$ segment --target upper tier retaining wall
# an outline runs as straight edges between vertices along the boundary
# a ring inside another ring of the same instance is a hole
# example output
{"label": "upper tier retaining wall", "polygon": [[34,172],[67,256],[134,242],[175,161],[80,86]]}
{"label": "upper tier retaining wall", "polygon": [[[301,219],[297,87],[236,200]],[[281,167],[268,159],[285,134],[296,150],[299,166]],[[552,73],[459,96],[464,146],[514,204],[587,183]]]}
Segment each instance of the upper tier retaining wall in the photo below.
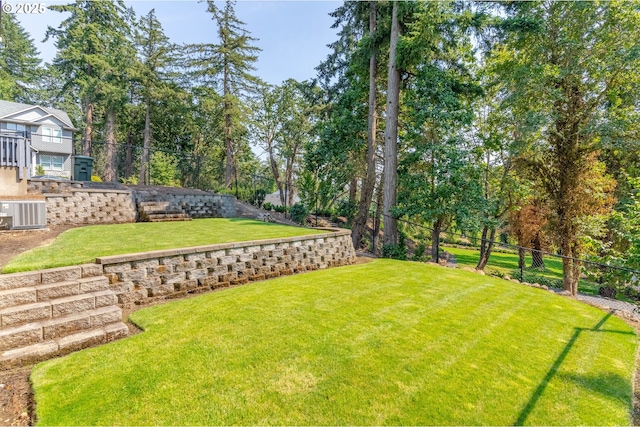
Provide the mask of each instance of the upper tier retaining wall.
{"label": "upper tier retaining wall", "polygon": [[236,214],[234,196],[217,194],[195,189],[177,189],[165,187],[143,187],[87,183],[78,181],[57,181],[32,179],[29,183],[29,194],[43,194],[46,201],[48,225],[64,225],[128,223],[137,221],[138,213],[136,207],[137,202],[146,201],[168,201],[183,208],[187,214],[193,218],[234,217]]}

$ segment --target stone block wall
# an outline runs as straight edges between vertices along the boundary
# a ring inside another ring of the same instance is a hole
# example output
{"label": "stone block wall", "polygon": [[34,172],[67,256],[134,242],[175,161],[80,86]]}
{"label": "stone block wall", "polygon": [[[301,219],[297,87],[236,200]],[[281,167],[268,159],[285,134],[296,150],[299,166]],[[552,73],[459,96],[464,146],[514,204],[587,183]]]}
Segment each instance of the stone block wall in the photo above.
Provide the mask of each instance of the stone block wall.
{"label": "stone block wall", "polygon": [[355,253],[348,230],[329,229],[330,233],[299,237],[214,245],[99,258],[95,261],[101,265],[105,274],[109,279],[110,287],[118,296],[119,305],[126,307],[150,303],[154,301],[178,297],[191,293],[197,293],[307,271],[355,263]]}
{"label": "stone block wall", "polygon": [[136,208],[137,202],[148,201],[168,201],[179,206],[192,218],[212,218],[217,217],[230,218],[236,216],[235,200],[233,196],[212,193],[200,190],[163,187],[150,187],[124,186],[120,184],[95,183],[76,181],[60,181],[32,179],[29,183],[29,195],[42,194],[46,201],[48,225],[127,223],[136,221],[138,213]]}
{"label": "stone block wall", "polygon": [[164,188],[161,190],[140,190],[134,189],[135,203],[153,201],[167,201],[182,208],[191,218],[211,218],[215,217],[230,218],[236,216],[235,201],[234,196],[211,193],[199,190],[171,189]]}
{"label": "stone block wall", "polygon": [[106,190],[74,189],[65,193],[45,193],[48,225],[129,223],[136,221],[136,211],[133,204],[131,192],[123,190]]}

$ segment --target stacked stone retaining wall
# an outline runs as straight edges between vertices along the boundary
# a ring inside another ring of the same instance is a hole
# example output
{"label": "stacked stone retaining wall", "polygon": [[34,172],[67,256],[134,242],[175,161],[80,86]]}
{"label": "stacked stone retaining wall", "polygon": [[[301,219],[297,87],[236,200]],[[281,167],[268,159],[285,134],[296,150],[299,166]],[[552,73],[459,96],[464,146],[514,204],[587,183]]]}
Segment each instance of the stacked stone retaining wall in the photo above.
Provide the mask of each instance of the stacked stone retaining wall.
{"label": "stacked stone retaining wall", "polygon": [[215,245],[98,258],[96,262],[101,265],[110,282],[110,288],[117,294],[119,304],[123,307],[145,304],[160,300],[183,296],[189,293],[197,293],[302,272],[355,263],[355,253],[348,230],[334,230],[329,233],[309,236]]}
{"label": "stacked stone retaining wall", "polygon": [[235,217],[235,199],[229,195],[222,195],[194,189],[179,189],[164,187],[144,187],[88,183],[89,182],[42,180],[34,179],[29,182],[29,195],[42,194],[46,199],[47,221],[48,226],[63,225],[124,223],[136,222],[138,215],[136,204],[142,201],[168,201],[179,206],[192,218]]}
{"label": "stacked stone retaining wall", "polygon": [[63,225],[128,223],[136,221],[136,212],[130,191],[114,190],[75,190],[67,193],[45,193],[48,225]]}
{"label": "stacked stone retaining wall", "polygon": [[150,189],[134,190],[135,203],[154,201],[168,202],[180,207],[192,218],[210,218],[215,217],[230,218],[236,215],[234,196],[211,193],[199,190],[171,189],[162,188],[164,189]]}

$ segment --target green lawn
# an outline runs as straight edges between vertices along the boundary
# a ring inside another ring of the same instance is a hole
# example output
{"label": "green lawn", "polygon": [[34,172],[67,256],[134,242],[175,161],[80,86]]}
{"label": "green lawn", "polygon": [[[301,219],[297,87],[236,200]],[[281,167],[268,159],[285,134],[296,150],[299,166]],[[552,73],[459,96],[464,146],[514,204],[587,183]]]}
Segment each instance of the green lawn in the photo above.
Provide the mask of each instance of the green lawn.
{"label": "green lawn", "polygon": [[[544,270],[528,268],[524,270],[524,280],[532,283],[536,282],[559,288],[562,288],[563,271],[561,258],[544,257],[545,266]],[[493,272],[502,275],[508,275],[515,278],[519,278],[520,272],[518,268],[518,255],[515,253],[493,251],[491,255],[485,271],[489,273]],[[474,268],[477,264],[479,259],[479,248],[467,249],[443,245],[442,249],[455,255],[457,262],[460,266],[466,266]],[[589,294],[598,294],[598,285],[583,279],[579,281],[579,291]],[[531,266],[532,262],[530,253],[528,253],[525,262],[526,266]]]}
{"label": "green lawn", "polygon": [[417,263],[377,259],[366,264],[326,270],[265,281],[140,310],[131,317],[145,332],[102,347],[90,349],[37,365],[32,376],[39,425],[502,425],[523,424],[546,425],[629,425],[637,336],[627,324],[603,311],[548,292],[473,273]]}
{"label": "green lawn", "polygon": [[327,232],[305,228],[288,226],[245,219],[237,219],[215,218],[216,219],[202,219],[185,222],[138,223],[88,226],[69,230],[59,235],[51,245],[40,247],[17,256],[1,269],[3,273],[7,273],[65,266],[94,262],[96,257],[214,244],[305,235]]}

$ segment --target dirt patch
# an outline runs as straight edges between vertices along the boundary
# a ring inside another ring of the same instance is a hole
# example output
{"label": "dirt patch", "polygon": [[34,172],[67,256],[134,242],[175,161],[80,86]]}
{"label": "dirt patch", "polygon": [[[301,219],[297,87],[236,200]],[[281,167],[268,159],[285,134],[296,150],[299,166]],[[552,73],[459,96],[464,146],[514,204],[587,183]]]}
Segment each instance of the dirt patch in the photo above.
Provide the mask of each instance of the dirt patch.
{"label": "dirt patch", "polygon": [[32,425],[33,402],[31,390],[29,382],[29,376],[31,371],[31,367],[25,367],[7,371],[0,371],[0,424],[10,426],[27,426]]}
{"label": "dirt patch", "polygon": [[8,263],[11,259],[20,254],[31,249],[49,244],[61,233],[77,226],[63,225],[40,230],[22,230],[0,231],[0,272],[2,271],[2,267]]}

